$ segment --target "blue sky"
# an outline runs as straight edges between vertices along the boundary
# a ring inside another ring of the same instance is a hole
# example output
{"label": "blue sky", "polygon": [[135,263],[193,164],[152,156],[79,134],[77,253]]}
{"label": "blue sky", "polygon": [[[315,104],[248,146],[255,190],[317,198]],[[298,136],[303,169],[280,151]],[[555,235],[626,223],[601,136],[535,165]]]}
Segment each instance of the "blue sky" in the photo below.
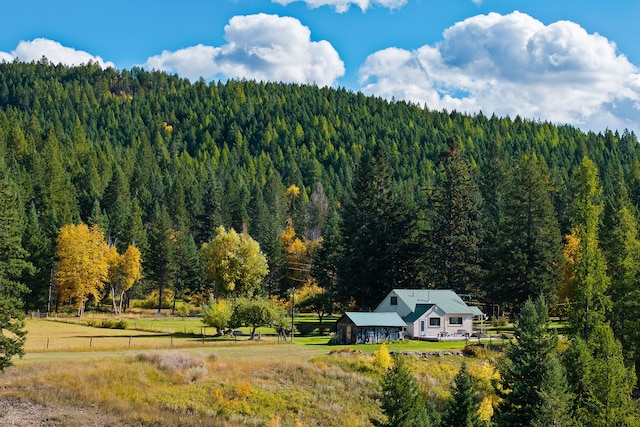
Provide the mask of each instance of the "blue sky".
{"label": "blue sky", "polygon": [[137,66],[168,71],[194,80],[202,76],[208,80],[236,78],[307,83],[343,88],[392,99],[403,99],[432,108],[524,117],[571,124],[585,130],[626,129],[640,132],[640,45],[635,34],[640,17],[640,2],[633,0],[606,2],[599,0],[334,0],[137,0],[101,2],[62,0],[56,2],[24,0],[3,4],[3,24],[0,30],[0,60],[36,60],[44,56],[56,63],[75,65],[93,60],[122,70]]}

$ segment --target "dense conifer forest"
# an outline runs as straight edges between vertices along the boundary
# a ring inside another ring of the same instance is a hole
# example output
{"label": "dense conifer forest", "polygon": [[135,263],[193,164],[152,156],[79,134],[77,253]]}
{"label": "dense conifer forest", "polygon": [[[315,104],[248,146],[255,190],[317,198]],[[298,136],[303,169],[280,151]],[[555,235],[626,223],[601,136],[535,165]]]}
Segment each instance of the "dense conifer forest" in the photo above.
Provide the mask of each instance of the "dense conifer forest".
{"label": "dense conifer forest", "polygon": [[[26,298],[27,309],[42,308],[46,301],[55,238],[62,224],[82,222],[101,225],[109,239],[122,249],[133,242],[140,247],[147,262],[153,251],[149,246],[150,232],[166,210],[172,228],[192,237],[197,247],[212,238],[218,225],[246,231],[260,243],[270,262],[270,292],[286,290],[286,268],[280,236],[290,218],[296,235],[307,241],[348,230],[351,212],[341,208],[364,204],[371,175],[383,176],[387,193],[380,209],[393,216],[398,208],[407,218],[385,219],[392,240],[436,241],[439,215],[433,215],[435,188],[447,173],[440,154],[453,149],[467,172],[451,172],[453,178],[467,174],[475,211],[475,261],[483,269],[467,276],[459,291],[475,291],[499,301],[491,287],[479,286],[483,278],[500,276],[502,269],[494,265],[491,252],[501,249],[494,243],[515,238],[504,233],[523,224],[505,224],[523,202],[510,197],[533,185],[528,182],[510,182],[519,170],[541,168],[541,172],[526,172],[522,179],[536,175],[542,190],[530,197],[548,199],[543,216],[557,246],[560,237],[571,233],[571,206],[575,184],[573,175],[585,156],[595,163],[603,195],[612,216],[621,194],[633,213],[640,202],[640,152],[635,135],[625,132],[585,133],[572,127],[515,118],[432,111],[423,106],[387,101],[340,89],[231,80],[225,83],[194,82],[158,72],[104,70],[95,65],[80,67],[51,66],[44,59],[39,63],[0,63],[0,147],[2,174],[17,186],[25,224],[23,242],[38,273],[27,280],[31,291]],[[415,286],[438,286],[443,273],[413,267],[405,279],[388,279],[397,284],[415,281]],[[380,170],[367,172],[362,163],[375,157]],[[523,296],[515,296],[498,302],[523,302]],[[407,268],[390,264],[395,276]],[[328,264],[332,253],[317,259]],[[613,236],[602,235],[601,240],[616,240]],[[355,259],[349,268],[359,268]]]}
{"label": "dense conifer forest", "polygon": [[[482,305],[490,315],[529,313],[516,334],[519,343],[505,355],[513,364],[501,368],[515,378],[520,368],[550,387],[536,397],[529,397],[505,376],[502,389],[513,391],[498,412],[505,426],[520,416],[521,398],[545,408],[555,394],[579,396],[574,407],[543,415],[556,421],[561,413],[604,422],[634,416],[628,402],[639,360],[640,336],[640,242],[637,217],[640,204],[640,149],[635,135],[626,131],[586,132],[567,126],[525,119],[429,110],[428,106],[385,100],[339,89],[251,81],[193,82],[157,71],[102,69],[95,64],[79,67],[53,66],[44,59],[37,63],[0,63],[0,273],[0,297],[14,312],[21,297],[26,310],[54,310],[70,301],[61,301],[52,285],[57,262],[56,242],[65,226],[84,223],[109,242],[116,255],[133,249],[142,260],[142,280],[122,293],[122,298],[145,297],[153,290],[172,290],[174,298],[206,300],[216,289],[201,256],[216,236],[249,236],[259,243],[269,268],[263,285],[252,283],[248,295],[286,296],[291,289],[314,285],[323,291],[308,300],[308,308],[319,313],[352,309],[372,310],[391,288],[449,288]],[[548,310],[569,319],[571,343],[563,353],[556,349],[558,337],[547,335]],[[528,365],[530,352],[543,351],[545,363]],[[116,306],[116,291],[105,289],[103,299]],[[89,292],[94,303],[101,295]]]}

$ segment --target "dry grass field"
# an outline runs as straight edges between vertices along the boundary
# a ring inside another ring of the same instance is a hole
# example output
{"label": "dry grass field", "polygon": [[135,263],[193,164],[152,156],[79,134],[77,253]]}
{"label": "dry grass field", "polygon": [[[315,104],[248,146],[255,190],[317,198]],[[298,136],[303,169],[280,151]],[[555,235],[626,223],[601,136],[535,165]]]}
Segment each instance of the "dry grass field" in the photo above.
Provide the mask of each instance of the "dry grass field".
{"label": "dry grass field", "polygon": [[[204,341],[188,334],[95,328],[65,321],[28,320],[27,355],[0,375],[0,424],[29,426],[371,426],[372,421],[383,417],[378,405],[382,369],[373,364],[373,353],[379,346],[358,346],[355,352],[342,347],[322,345],[327,340],[297,339],[295,344],[278,342],[273,338],[264,337],[262,343],[246,339],[217,341],[209,337]],[[449,385],[461,362],[459,356],[444,356],[425,361],[416,358],[413,367],[426,393],[441,403],[447,398]],[[474,359],[471,366],[475,375],[488,385],[493,371],[490,359]],[[409,350],[416,350],[417,343],[399,344]]]}

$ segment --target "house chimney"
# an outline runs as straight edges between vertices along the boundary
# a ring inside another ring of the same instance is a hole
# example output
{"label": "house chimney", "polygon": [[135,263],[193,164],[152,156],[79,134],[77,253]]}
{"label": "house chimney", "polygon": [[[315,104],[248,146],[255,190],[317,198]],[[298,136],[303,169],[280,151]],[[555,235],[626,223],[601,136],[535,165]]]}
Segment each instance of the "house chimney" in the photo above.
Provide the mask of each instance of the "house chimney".
{"label": "house chimney", "polygon": [[430,291],[428,291],[427,298],[428,296],[427,301],[428,302],[430,302]]}

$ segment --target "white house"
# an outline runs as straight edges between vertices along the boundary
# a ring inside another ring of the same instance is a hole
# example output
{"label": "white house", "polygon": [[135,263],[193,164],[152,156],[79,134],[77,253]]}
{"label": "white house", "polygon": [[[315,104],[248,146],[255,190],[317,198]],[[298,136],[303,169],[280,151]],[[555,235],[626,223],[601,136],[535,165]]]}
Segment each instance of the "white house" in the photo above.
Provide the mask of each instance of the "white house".
{"label": "white house", "polygon": [[452,290],[393,289],[385,298],[374,311],[379,313],[386,312],[396,312],[407,324],[406,332],[409,337],[419,339],[438,339],[470,336],[473,331],[473,322],[474,316],[482,316],[483,314],[477,307],[469,306]]}

